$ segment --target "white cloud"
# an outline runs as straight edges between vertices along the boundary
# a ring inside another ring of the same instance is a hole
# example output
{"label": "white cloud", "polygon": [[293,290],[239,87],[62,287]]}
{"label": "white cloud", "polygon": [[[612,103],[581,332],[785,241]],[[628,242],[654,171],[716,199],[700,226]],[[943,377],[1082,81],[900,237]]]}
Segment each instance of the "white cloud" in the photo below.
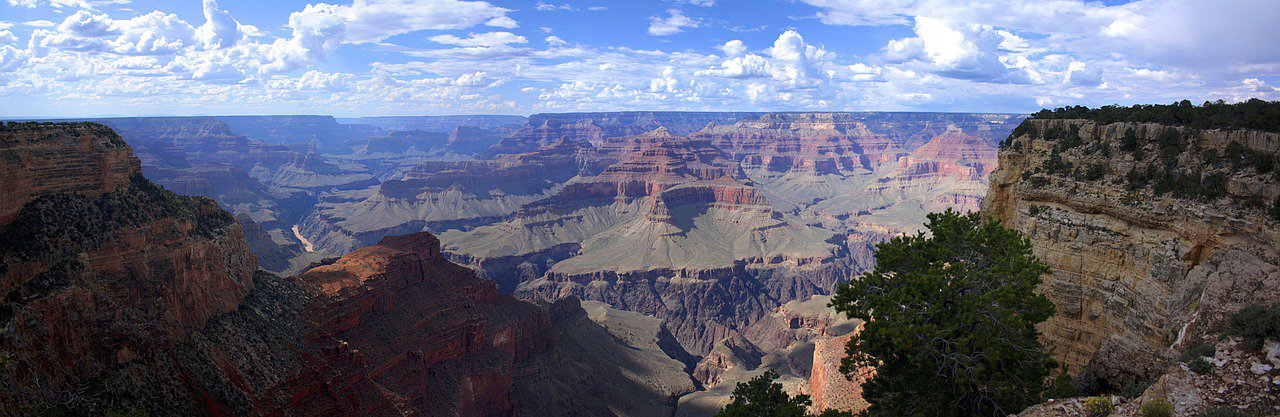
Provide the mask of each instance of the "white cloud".
{"label": "white cloud", "polygon": [[[220,9],[216,0],[203,0],[202,9],[206,22],[197,29],[195,36],[205,48],[225,48],[233,45],[249,36],[243,26],[226,11]],[[258,28],[249,29],[256,32]]]}
{"label": "white cloud", "polygon": [[735,57],[740,56],[747,51],[745,44],[740,40],[731,40],[717,47],[728,57]]}
{"label": "white cloud", "polygon": [[537,2],[535,5],[535,10],[542,11],[575,11],[579,9],[571,5],[567,4],[553,4],[542,2]]}
{"label": "white cloud", "polygon": [[0,45],[6,45],[15,44],[18,42],[18,38],[9,30],[0,30]]}
{"label": "white cloud", "polygon": [[683,11],[676,9],[669,9],[665,17],[661,16],[653,16],[649,18],[648,34],[656,36],[664,36],[673,35],[681,32],[686,28],[696,28],[702,25],[701,21],[684,15]]}
{"label": "white cloud", "polygon": [[481,25],[505,28],[516,28],[518,23],[506,15],[510,10],[481,1],[445,0],[356,0],[349,6],[340,6],[321,3],[306,6],[304,12],[329,14],[331,19],[341,22],[344,27],[344,41],[355,43],[378,42],[397,35],[426,30],[457,30]]}
{"label": "white cloud", "polygon": [[523,44],[528,42],[526,38],[509,32],[502,31],[477,34],[471,34],[464,38],[449,34],[439,35],[430,37],[429,40],[437,43],[449,45],[469,47],[489,47],[501,45],[516,44]]}
{"label": "white cloud", "polygon": [[59,9],[64,8],[93,9],[98,6],[112,4],[129,4],[131,0],[93,0],[89,1],[83,0],[7,0],[8,4],[15,7],[35,8],[41,6],[47,5]]}
{"label": "white cloud", "polygon": [[557,36],[551,35],[553,36],[547,36],[544,40],[549,46],[556,47],[563,46],[568,44],[568,42]]}

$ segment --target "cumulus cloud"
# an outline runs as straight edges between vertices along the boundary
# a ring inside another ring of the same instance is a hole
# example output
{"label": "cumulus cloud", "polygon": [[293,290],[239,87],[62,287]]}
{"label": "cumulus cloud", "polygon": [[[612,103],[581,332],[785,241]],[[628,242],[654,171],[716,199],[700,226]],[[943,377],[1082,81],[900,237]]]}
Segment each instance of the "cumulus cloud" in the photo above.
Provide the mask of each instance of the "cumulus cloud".
{"label": "cumulus cloud", "polygon": [[226,11],[220,9],[216,0],[204,0],[202,6],[203,14],[206,22],[197,29],[195,36],[205,48],[224,48],[229,47],[246,38],[245,28]]}
{"label": "cumulus cloud", "polygon": [[670,9],[665,16],[653,16],[649,18],[650,24],[647,30],[650,35],[659,36],[667,36],[676,34],[681,32],[686,28],[695,28],[701,26],[702,22],[700,20],[686,16],[683,11],[676,9]]}
{"label": "cumulus cloud", "polygon": [[322,20],[340,21],[344,27],[343,40],[354,43],[365,43],[381,41],[396,35],[425,30],[457,30],[481,25],[513,29],[519,25],[506,14],[511,11],[482,1],[442,0],[356,0],[349,6],[340,6],[321,3],[307,6],[304,12],[329,15]]}
{"label": "cumulus cloud", "polygon": [[740,40],[731,40],[717,47],[729,57],[736,57],[741,55],[747,51],[745,44]]}

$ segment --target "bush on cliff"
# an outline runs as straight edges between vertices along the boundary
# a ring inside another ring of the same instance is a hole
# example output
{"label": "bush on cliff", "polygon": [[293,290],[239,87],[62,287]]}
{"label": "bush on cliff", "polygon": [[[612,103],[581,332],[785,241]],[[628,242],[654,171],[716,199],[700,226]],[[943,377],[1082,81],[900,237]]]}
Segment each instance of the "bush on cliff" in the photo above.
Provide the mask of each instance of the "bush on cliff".
{"label": "bush on cliff", "polygon": [[[783,389],[781,384],[773,382],[779,375],[772,370],[768,370],[746,382],[738,383],[733,391],[731,403],[726,405],[715,417],[803,417],[807,415],[806,410],[812,403],[809,396],[801,394],[794,397],[789,396]],[[852,413],[832,410],[826,410],[816,417],[853,417]]]}
{"label": "bush on cliff", "polygon": [[1228,325],[1227,334],[1240,337],[1244,339],[1246,349],[1256,351],[1262,348],[1266,339],[1280,340],[1280,304],[1267,305],[1259,304],[1252,304],[1228,316]]}
{"label": "bush on cliff", "polygon": [[863,385],[863,396],[871,405],[866,414],[873,416],[935,415],[940,416],[1006,416],[1042,400],[1050,370],[1056,366],[1039,340],[1035,325],[1048,319],[1055,310],[1051,301],[1033,291],[1049,269],[1032,255],[1029,239],[975,213],[961,214],[950,210],[928,215],[927,233],[896,237],[877,246],[875,270],[839,287],[831,303],[836,310],[867,322],[863,330],[851,339],[841,371],[852,376],[859,368],[874,367],[877,375]]}

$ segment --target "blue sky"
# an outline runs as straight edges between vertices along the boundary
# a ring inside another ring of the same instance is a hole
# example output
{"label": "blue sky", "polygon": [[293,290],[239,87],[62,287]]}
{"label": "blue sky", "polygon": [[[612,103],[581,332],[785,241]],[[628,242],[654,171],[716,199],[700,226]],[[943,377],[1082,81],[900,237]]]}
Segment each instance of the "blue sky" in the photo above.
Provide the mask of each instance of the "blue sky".
{"label": "blue sky", "polygon": [[0,12],[0,117],[74,117],[119,115],[269,114],[412,115],[632,110],[900,110],[1022,112],[1064,105],[1280,98],[1280,2],[1271,0],[1155,0],[1091,2],[1076,0],[768,0],[572,1],[360,0],[325,3],[301,1],[2,0]]}

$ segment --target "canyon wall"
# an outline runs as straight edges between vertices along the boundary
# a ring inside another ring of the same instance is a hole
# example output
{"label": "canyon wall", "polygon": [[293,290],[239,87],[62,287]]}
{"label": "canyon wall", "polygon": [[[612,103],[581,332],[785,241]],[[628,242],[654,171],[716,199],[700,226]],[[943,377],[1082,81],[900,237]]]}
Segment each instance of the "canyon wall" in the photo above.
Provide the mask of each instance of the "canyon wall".
{"label": "canyon wall", "polygon": [[989,193],[981,205],[985,214],[1027,234],[1036,255],[1053,269],[1039,289],[1056,304],[1058,312],[1040,327],[1046,339],[1082,387],[1103,392],[1132,382],[1151,381],[1165,371],[1166,359],[1221,332],[1225,316],[1251,303],[1280,301],[1280,218],[1275,203],[1280,187],[1274,163],[1280,147],[1280,134],[1247,130],[1203,130],[1149,123],[1098,123],[1088,120],[1031,120],[1025,121],[999,149],[999,168],[992,174]]}

